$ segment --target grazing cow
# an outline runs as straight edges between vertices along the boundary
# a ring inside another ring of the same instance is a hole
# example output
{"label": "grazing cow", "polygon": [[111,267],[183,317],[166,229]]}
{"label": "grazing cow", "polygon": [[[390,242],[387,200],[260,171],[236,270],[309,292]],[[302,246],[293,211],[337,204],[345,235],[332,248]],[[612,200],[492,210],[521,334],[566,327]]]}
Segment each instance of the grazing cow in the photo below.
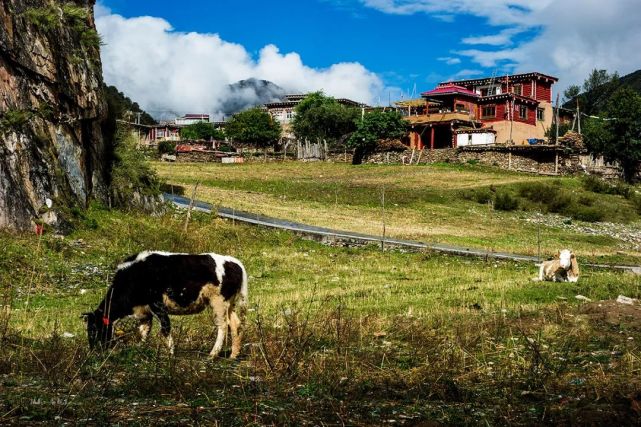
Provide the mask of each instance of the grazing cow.
{"label": "grazing cow", "polygon": [[218,334],[210,356],[216,357],[223,347],[228,326],[231,330],[232,342],[231,358],[236,358],[240,352],[242,332],[247,302],[247,275],[244,266],[235,258],[212,253],[200,254],[181,254],[147,251],[133,255],[120,264],[105,297],[95,311],[83,314],[87,325],[88,338],[91,348],[97,345],[108,346],[112,343],[114,321],[131,315],[140,321],[139,328],[144,341],[151,330],[153,316],[159,318],[161,333],[166,339],[169,350],[173,355],[174,349],[169,314],[183,315],[199,313],[209,305],[214,312]]}
{"label": "grazing cow", "polygon": [[579,266],[575,254],[566,249],[557,253],[554,259],[543,262],[540,267],[538,280],[541,281],[545,280],[557,282],[558,281],[577,282],[579,277]]}

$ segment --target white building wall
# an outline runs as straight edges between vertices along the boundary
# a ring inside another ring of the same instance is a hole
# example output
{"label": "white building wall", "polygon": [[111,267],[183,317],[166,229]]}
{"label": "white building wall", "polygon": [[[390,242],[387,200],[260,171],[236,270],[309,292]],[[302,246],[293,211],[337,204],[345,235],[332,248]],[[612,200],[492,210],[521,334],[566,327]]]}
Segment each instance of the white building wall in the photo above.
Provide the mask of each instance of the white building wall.
{"label": "white building wall", "polygon": [[457,147],[467,146],[472,145],[489,145],[495,143],[495,134],[491,132],[484,133],[461,133],[457,134]]}

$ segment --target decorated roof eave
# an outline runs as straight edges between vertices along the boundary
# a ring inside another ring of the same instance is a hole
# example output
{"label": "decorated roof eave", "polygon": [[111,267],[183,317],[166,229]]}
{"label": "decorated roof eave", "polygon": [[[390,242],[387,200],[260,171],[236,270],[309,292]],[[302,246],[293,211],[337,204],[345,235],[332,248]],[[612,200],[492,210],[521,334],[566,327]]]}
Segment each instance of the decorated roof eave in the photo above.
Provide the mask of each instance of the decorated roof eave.
{"label": "decorated roof eave", "polygon": [[512,100],[523,102],[521,103],[533,105],[535,106],[540,104],[540,102],[534,99],[513,94],[514,93],[503,93],[505,94],[492,95],[478,98],[478,103],[483,103],[514,99]]}
{"label": "decorated roof eave", "polygon": [[444,82],[439,83],[439,86],[443,86],[451,84],[462,85],[462,86],[474,84],[478,85],[487,84],[494,82],[504,82],[507,78],[510,82],[535,78],[539,80],[558,82],[558,78],[538,72],[531,72],[529,73],[525,73],[519,74],[498,76],[493,78],[489,77],[484,78],[463,80]]}

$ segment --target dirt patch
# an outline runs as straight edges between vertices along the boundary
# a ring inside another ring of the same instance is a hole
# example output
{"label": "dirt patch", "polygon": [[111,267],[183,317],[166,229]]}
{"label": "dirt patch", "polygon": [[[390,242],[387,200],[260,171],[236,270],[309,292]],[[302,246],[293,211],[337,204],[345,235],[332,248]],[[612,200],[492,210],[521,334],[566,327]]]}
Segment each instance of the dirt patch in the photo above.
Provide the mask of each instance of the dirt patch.
{"label": "dirt patch", "polygon": [[611,325],[614,325],[641,330],[641,306],[637,304],[631,305],[619,303],[614,300],[604,300],[583,305],[579,309],[580,313],[586,315],[592,320],[605,322]]}

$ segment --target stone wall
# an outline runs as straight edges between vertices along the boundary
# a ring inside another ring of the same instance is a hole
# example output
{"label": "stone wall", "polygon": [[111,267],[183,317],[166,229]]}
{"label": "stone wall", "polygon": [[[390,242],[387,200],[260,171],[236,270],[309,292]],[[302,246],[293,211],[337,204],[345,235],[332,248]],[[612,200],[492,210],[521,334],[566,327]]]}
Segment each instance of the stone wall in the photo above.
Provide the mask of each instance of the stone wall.
{"label": "stone wall", "polygon": [[[511,164],[511,169],[515,170],[546,174],[553,174],[555,167],[555,155],[553,151],[518,150],[513,151],[510,159],[510,154],[506,151],[488,150],[484,151],[478,150],[467,150],[459,148],[453,149],[424,150],[422,153],[418,151],[408,151],[397,153],[377,153],[368,159],[367,163],[408,163],[413,154],[413,163],[418,162],[420,157],[420,163],[475,163],[509,169]],[[577,154],[559,153],[559,174],[573,173],[581,169],[579,157]]]}

